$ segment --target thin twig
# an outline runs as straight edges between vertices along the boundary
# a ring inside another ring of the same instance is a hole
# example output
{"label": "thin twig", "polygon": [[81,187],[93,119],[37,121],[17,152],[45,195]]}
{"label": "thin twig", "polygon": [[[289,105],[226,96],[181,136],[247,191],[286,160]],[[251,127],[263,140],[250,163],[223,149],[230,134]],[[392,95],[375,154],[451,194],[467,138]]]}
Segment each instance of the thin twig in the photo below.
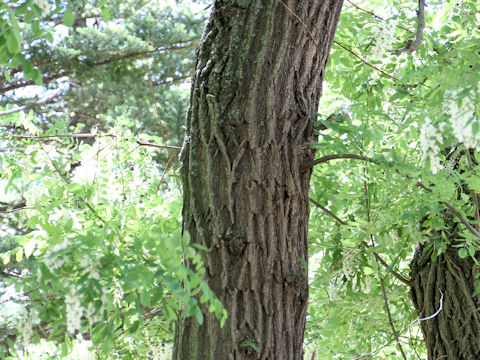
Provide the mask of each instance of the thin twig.
{"label": "thin twig", "polygon": [[390,325],[392,329],[393,333],[394,336],[400,351],[404,360],[407,360],[406,356],[404,352],[399,338],[397,332],[393,323],[388,301],[387,297],[383,278],[380,278],[381,285],[383,297],[384,298],[385,306]]}
{"label": "thin twig", "polygon": [[[70,180],[61,172],[61,170],[46,151],[42,149],[46,155],[52,165],[61,178],[63,179],[65,183],[70,184]],[[105,224],[106,222],[102,217],[98,215],[94,208],[89,204],[89,202],[84,199],[80,197],[78,197],[79,200],[84,203],[87,207],[95,216],[97,218],[103,223]]]}
{"label": "thin twig", "polygon": [[145,141],[137,140],[136,143],[142,146],[150,146],[158,148],[171,149],[171,150],[180,151],[181,149],[181,147],[168,145],[160,145],[152,143]]}
{"label": "thin twig", "polygon": [[[377,252],[373,252],[373,254],[377,262],[378,262],[386,268],[393,276],[406,285],[410,287],[412,284],[412,282],[404,277],[402,275],[395,271],[387,264],[380,256]],[[367,243],[363,243],[363,244],[366,248],[370,248],[370,247]]]}
{"label": "thin twig", "polygon": [[[344,45],[338,42],[339,41],[334,41],[334,43],[353,55],[357,58],[361,60],[364,64],[378,71],[384,75],[396,81],[400,81],[398,78],[388,73],[372,64],[367,61],[359,55],[354,52]],[[415,87],[415,85],[407,84],[404,85],[406,86]]]}
{"label": "thin twig", "polygon": [[329,154],[317,159],[303,162],[301,165],[301,171],[304,172],[309,169],[318,164],[320,164],[331,160],[340,159],[353,159],[372,162],[373,163],[378,163],[378,161],[374,159],[365,156],[353,154]]}
{"label": "thin twig", "polygon": [[[78,134],[64,134],[50,135],[36,136],[24,134],[20,135],[12,135],[13,138],[20,139],[42,140],[46,139],[61,138],[85,138],[108,137],[117,137],[119,134],[109,133],[87,133],[83,134],[82,132]],[[180,151],[182,147],[167,145],[161,145],[145,141],[139,140],[137,138],[136,142],[138,145],[145,146],[150,146],[158,148],[171,149],[171,150]]]}
{"label": "thin twig", "polygon": [[361,244],[363,240],[370,232],[373,227],[378,221],[380,219],[378,219],[371,223],[371,224],[367,230],[356,244],[331,268],[325,273],[310,283],[309,286],[310,287],[317,282],[328,275],[329,274],[341,264],[345,259],[347,257]]}
{"label": "thin twig", "polygon": [[19,139],[23,139],[40,140],[54,138],[84,138],[107,137],[115,137],[118,135],[111,133],[79,133],[77,134],[66,134],[46,135],[36,136],[24,134],[18,135],[12,135],[13,138]]}
{"label": "thin twig", "polygon": [[[353,55],[362,61],[365,65],[369,66],[383,74],[388,77],[396,81],[401,81],[394,76],[389,74],[375,66],[369,63],[363,58],[348,48],[344,45],[334,40],[333,43],[339,46]],[[296,14],[281,0],[277,0],[289,13],[297,19],[306,30],[315,46],[319,49],[319,46],[312,33],[308,27],[302,19]],[[404,84],[407,86],[415,87],[415,85]]]}
{"label": "thin twig", "polygon": [[414,52],[420,45],[423,39],[423,31],[425,27],[425,20],[424,16],[425,4],[425,0],[418,0],[417,23],[417,27],[416,36],[414,41],[409,40],[404,48],[398,49],[394,53],[398,55],[404,52]]}
{"label": "thin twig", "polygon": [[[359,10],[362,11],[371,15],[377,19],[383,21],[385,21],[385,19],[377,15],[371,11],[364,9],[349,0],[346,1]],[[400,28],[408,32],[413,33],[412,31],[404,27],[400,26],[397,26]]]}
{"label": "thin twig", "polygon": [[311,198],[309,198],[309,201],[313,203],[315,206],[319,208],[329,216],[331,217],[340,224],[343,225],[348,225],[328,209],[320,204],[318,202]]}
{"label": "thin twig", "polygon": [[[388,265],[380,256],[377,252],[373,251],[373,254],[377,262],[383,266],[396,278],[400,281],[408,286],[412,285],[411,281],[407,279],[393,269],[393,267]],[[344,226],[349,225],[342,220],[332,212],[328,209],[320,204],[316,201],[310,198],[309,197],[310,202],[311,202],[317,207],[324,211],[327,215],[331,217],[340,224]],[[372,247],[367,243],[363,241],[362,244],[366,249],[370,249]]]}

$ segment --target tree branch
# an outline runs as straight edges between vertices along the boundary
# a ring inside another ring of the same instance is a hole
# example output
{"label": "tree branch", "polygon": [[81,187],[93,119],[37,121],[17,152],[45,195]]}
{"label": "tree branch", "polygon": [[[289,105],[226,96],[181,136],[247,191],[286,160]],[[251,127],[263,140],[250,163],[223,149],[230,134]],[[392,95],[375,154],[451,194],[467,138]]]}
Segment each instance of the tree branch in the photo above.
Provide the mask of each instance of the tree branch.
{"label": "tree branch", "polygon": [[311,198],[309,198],[309,201],[313,203],[315,206],[319,208],[323,211],[329,216],[331,217],[340,224],[343,225],[347,225],[347,223],[343,221],[328,209],[320,204],[318,202]]}
{"label": "tree branch", "polygon": [[63,88],[58,88],[57,90],[43,98],[32,103],[13,109],[6,110],[2,112],[0,112],[0,117],[4,116],[18,112],[28,110],[34,107],[35,106],[46,103],[50,101],[62,93],[65,89]]}
{"label": "tree branch", "polygon": [[181,150],[181,147],[168,145],[160,145],[152,143],[145,141],[137,140],[136,143],[142,146],[152,146],[152,147],[168,149],[179,151]]}
{"label": "tree branch", "polygon": [[18,203],[8,204],[10,203],[1,202],[1,205],[5,205],[0,207],[0,213],[8,213],[18,211],[24,209],[26,205],[26,201],[22,201]]}
{"label": "tree branch", "polygon": [[[408,286],[412,285],[411,281],[407,279],[397,272],[383,260],[377,252],[373,251],[373,254],[377,262],[384,266],[392,275],[400,281]],[[317,207],[319,208],[336,221],[341,225],[349,225],[342,220],[327,208],[323,206],[313,199],[309,197],[309,201],[313,203]],[[362,241],[362,245],[367,249],[372,248],[364,241]]]}
{"label": "tree branch", "polygon": [[[376,18],[377,19],[384,21],[385,21],[385,19],[377,15],[371,11],[364,9],[349,0],[346,1],[359,10],[369,14]],[[412,31],[404,27],[400,26],[397,26],[400,28],[408,32],[413,33]]]}
{"label": "tree branch", "polygon": [[304,172],[309,169],[318,164],[337,159],[352,159],[371,162],[374,163],[378,163],[378,161],[374,159],[364,156],[353,154],[329,154],[317,159],[303,162],[300,167],[301,172]]}
{"label": "tree branch", "polygon": [[[339,46],[343,49],[347,51],[362,61],[366,65],[378,71],[384,75],[394,80],[399,82],[400,80],[394,76],[389,74],[388,73],[373,65],[368,62],[363,58],[348,48],[344,45],[335,40],[334,39],[333,43]],[[288,12],[298,20],[308,33],[312,41],[318,49],[318,43],[315,39],[312,33],[308,27],[302,19],[296,14],[281,0],[277,0]],[[404,86],[412,87],[416,87],[418,85],[408,84],[404,84]]]}
{"label": "tree branch", "polygon": [[384,278],[380,278],[381,286],[386,310],[389,321],[391,327],[398,346],[404,360],[407,360],[406,356],[403,350],[401,343],[394,325],[392,319],[391,313],[389,307],[388,300],[386,294],[384,282]]}
{"label": "tree branch", "polygon": [[[480,238],[480,232],[479,232],[458,212],[451,203],[445,201],[441,201],[440,203],[446,206],[449,211],[459,219],[462,224],[464,224],[469,231],[478,238]],[[416,185],[422,188],[428,192],[433,193],[432,189],[426,186],[420,181],[418,181]]]}
{"label": "tree branch", "polygon": [[409,40],[404,48],[398,49],[394,53],[398,55],[404,52],[414,52],[420,45],[423,39],[423,31],[425,27],[425,20],[424,16],[425,4],[425,0],[418,0],[417,23],[417,27],[416,36],[414,41]]}

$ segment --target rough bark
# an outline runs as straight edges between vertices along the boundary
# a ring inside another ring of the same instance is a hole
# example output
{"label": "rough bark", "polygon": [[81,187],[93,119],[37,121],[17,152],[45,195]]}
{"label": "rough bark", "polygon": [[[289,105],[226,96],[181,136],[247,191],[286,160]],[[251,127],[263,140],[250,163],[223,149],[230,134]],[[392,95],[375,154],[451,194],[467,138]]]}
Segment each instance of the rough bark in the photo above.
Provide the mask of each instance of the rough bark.
{"label": "rough bark", "polygon": [[[308,294],[306,267],[309,208],[308,198],[310,171],[302,172],[299,165],[314,154],[308,145],[315,140],[313,130],[324,70],[343,0],[322,0],[284,1],[304,22],[314,36],[314,43],[302,24],[277,0],[217,0],[199,45],[184,146],[181,156],[184,191],[184,228],[189,231],[193,242],[207,246],[211,251],[203,253],[209,285],[226,307],[229,317],[223,330],[215,316],[206,312],[203,326],[191,318],[180,318],[176,328],[174,359],[301,359]],[[244,342],[255,343],[256,350]]]}
{"label": "rough bark", "polygon": [[425,252],[423,246],[418,246],[411,267],[412,286],[411,295],[414,305],[421,317],[427,317],[435,313],[440,307],[441,292],[443,292],[442,308],[438,315],[428,320],[422,321],[421,325],[430,359],[444,359],[467,360],[480,359],[480,315],[478,311],[480,307],[480,296],[471,297],[475,290],[474,281],[479,269],[470,257],[463,259],[459,258],[457,252],[458,248],[449,247],[445,253],[439,256],[435,262],[431,261],[431,252]]}

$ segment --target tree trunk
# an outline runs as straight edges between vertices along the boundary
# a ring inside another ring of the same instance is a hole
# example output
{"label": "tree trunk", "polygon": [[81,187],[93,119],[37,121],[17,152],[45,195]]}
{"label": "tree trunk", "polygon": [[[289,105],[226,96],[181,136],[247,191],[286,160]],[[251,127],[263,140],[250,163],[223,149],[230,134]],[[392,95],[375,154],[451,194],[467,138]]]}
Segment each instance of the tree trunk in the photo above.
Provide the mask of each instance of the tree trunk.
{"label": "tree trunk", "polygon": [[430,359],[435,360],[440,359],[471,360],[480,359],[480,315],[477,309],[480,307],[480,296],[471,297],[475,289],[474,282],[479,270],[471,258],[461,259],[457,253],[458,248],[449,247],[445,253],[439,256],[435,262],[431,261],[430,256],[431,252],[424,252],[424,246],[418,246],[411,267],[412,286],[411,295],[414,305],[421,317],[429,317],[441,308],[440,312],[432,318],[421,322],[421,325]]}
{"label": "tree trunk", "polygon": [[291,10],[300,17],[309,30],[283,6],[280,0],[259,1],[247,0],[217,0],[199,45],[184,146],[181,156],[184,191],[184,228],[189,231],[192,242],[204,245],[212,251],[203,253],[209,285],[227,309],[229,317],[223,329],[213,314],[205,312],[204,323],[200,326],[194,318],[180,318],[176,328],[174,359],[189,360],[202,359],[301,359],[308,294],[307,271],[307,238],[309,211],[308,199],[310,172],[300,172],[301,163],[314,155],[309,145],[316,140],[313,131],[325,66],[342,5],[342,0],[322,0],[284,1]]}

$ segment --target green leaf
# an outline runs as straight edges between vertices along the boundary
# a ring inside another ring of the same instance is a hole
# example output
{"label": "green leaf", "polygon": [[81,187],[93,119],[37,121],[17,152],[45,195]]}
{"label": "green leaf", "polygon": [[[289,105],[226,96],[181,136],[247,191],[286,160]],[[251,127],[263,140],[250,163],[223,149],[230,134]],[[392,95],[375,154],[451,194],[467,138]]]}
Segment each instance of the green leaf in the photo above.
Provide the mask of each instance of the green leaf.
{"label": "green leaf", "polygon": [[38,85],[42,85],[43,83],[43,79],[41,73],[38,69],[33,69],[31,73],[32,80]]}
{"label": "green leaf", "polygon": [[463,248],[459,249],[458,253],[459,257],[463,259],[469,256],[467,249]]}
{"label": "green leaf", "polygon": [[10,33],[7,38],[7,48],[10,53],[13,54],[17,52],[19,52],[19,44],[16,38],[13,34]]}
{"label": "green leaf", "polygon": [[67,9],[63,16],[63,21],[65,25],[70,27],[73,26],[75,20],[73,15],[72,12],[68,6]]}
{"label": "green leaf", "polygon": [[6,68],[4,68],[3,73],[6,80],[10,83],[12,82],[12,80],[8,71]]}
{"label": "green leaf", "polygon": [[111,9],[108,7],[107,7],[102,10],[101,14],[105,21],[109,21],[111,17]]}

